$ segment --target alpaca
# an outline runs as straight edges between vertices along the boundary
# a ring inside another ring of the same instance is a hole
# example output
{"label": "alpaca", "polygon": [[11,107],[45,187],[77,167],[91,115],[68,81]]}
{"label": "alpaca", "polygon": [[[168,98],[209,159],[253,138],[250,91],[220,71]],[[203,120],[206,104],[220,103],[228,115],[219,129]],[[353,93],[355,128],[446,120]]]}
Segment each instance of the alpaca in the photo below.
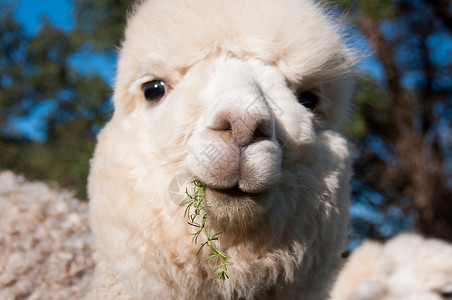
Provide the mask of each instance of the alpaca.
{"label": "alpaca", "polygon": [[427,239],[414,234],[401,234],[384,245],[377,242],[367,241],[353,252],[334,287],[332,294],[334,300],[403,300],[407,299],[418,300],[439,300],[452,299],[452,245],[436,239]]}
{"label": "alpaca", "polygon": [[[137,5],[129,17],[119,55],[117,75],[113,99],[115,110],[113,117],[100,132],[89,175],[90,223],[95,237],[97,269],[91,298],[96,299],[275,299],[327,299],[330,288],[341,264],[341,253],[345,250],[349,200],[350,156],[348,144],[339,132],[347,117],[352,84],[354,57],[351,50],[343,43],[338,24],[318,3],[308,0],[147,0]],[[221,237],[214,246],[230,255],[232,264],[227,269],[229,280],[210,279],[217,262],[204,259],[210,254],[206,247],[197,255],[202,238],[195,244],[190,235],[193,231],[184,215],[183,199],[171,196],[177,181],[185,176],[180,191],[192,190],[194,178],[206,185],[203,196],[210,230]]]}

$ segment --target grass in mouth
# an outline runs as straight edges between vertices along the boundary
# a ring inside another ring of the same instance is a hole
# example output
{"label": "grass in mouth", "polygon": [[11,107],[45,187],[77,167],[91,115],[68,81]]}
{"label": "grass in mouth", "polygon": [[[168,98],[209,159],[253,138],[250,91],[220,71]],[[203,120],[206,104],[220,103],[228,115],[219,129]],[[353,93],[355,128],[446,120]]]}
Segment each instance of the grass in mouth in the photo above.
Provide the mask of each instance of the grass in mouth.
{"label": "grass in mouth", "polygon": [[214,241],[218,241],[221,237],[222,232],[211,235],[211,225],[207,226],[208,215],[202,210],[208,207],[203,205],[203,193],[206,187],[205,184],[198,180],[193,180],[194,187],[192,195],[186,190],[189,200],[180,204],[182,206],[186,206],[184,217],[188,219],[188,224],[196,228],[196,232],[192,234],[194,243],[198,245],[198,239],[200,235],[205,235],[206,241],[200,244],[200,247],[197,253],[197,256],[205,246],[206,247],[210,248],[211,252],[203,261],[216,260],[220,263],[215,267],[211,269],[215,274],[210,278],[217,278],[223,281],[230,278],[227,272],[227,266],[233,265],[233,262],[226,261],[232,257],[221,251],[215,246]]}

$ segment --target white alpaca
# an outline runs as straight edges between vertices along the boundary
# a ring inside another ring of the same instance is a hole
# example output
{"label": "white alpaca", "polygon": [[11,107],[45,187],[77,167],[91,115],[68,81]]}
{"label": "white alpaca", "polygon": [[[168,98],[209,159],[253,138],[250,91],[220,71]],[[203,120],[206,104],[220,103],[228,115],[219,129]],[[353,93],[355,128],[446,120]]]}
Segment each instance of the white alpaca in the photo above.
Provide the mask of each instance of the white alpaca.
{"label": "white alpaca", "polygon": [[[347,142],[337,133],[347,115],[353,61],[349,51],[342,43],[335,24],[316,3],[305,0],[148,0],[139,5],[129,19],[119,59],[114,96],[115,114],[99,135],[89,179],[90,217],[98,253],[96,282],[91,297],[99,299],[326,299],[341,262],[340,255],[345,248],[348,217],[350,163]],[[224,232],[216,246],[231,256],[234,264],[228,268],[229,279],[224,282],[209,278],[217,261],[202,261],[209,253],[208,248],[196,255],[199,246],[192,242],[191,229],[184,217],[184,209],[168,194],[174,180],[181,173],[208,185],[203,199],[213,232]]]}
{"label": "white alpaca", "polygon": [[452,299],[452,245],[442,241],[433,239],[426,239],[413,234],[404,234],[395,238],[384,245],[368,241],[353,252],[334,287],[332,295],[334,300],[441,300]]}

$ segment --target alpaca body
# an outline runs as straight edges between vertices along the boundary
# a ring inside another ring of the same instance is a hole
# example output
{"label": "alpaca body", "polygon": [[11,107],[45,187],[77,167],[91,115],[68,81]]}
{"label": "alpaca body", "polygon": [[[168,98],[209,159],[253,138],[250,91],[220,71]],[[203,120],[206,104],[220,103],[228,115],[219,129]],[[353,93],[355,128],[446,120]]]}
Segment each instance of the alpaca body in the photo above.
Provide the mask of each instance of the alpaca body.
{"label": "alpaca body", "polygon": [[383,244],[371,241],[366,241],[352,253],[340,275],[338,280],[335,284],[332,295],[334,300],[437,300],[450,299],[452,294],[452,245],[444,241],[430,238],[425,238],[415,234],[402,234]]}

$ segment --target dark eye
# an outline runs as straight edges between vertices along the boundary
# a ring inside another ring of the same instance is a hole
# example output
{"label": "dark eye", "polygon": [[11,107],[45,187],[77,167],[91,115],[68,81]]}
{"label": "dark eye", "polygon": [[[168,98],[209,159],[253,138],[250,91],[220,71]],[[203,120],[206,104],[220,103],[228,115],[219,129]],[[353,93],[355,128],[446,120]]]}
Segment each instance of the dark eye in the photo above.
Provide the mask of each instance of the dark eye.
{"label": "dark eye", "polygon": [[154,80],[144,84],[142,88],[143,90],[144,95],[147,101],[156,102],[160,100],[165,96],[167,92],[167,88],[164,82],[160,80]]}
{"label": "dark eye", "polygon": [[441,297],[445,299],[452,299],[452,291],[442,291],[444,292],[440,292]]}
{"label": "dark eye", "polygon": [[297,98],[300,104],[311,110],[314,110],[316,107],[319,101],[319,97],[313,92],[304,92],[300,94],[299,94]]}

